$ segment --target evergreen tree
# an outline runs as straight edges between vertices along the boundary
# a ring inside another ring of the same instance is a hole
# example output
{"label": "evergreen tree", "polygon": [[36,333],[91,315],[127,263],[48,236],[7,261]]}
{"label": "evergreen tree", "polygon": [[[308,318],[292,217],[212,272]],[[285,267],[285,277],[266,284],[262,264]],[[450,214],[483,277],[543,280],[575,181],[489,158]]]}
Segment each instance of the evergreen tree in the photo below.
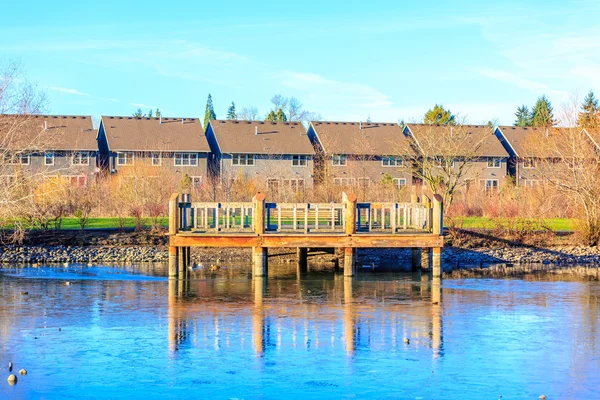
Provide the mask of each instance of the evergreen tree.
{"label": "evergreen tree", "polygon": [[277,121],[277,117],[275,112],[272,109],[267,116],[266,119],[266,121],[270,121],[274,122]]}
{"label": "evergreen tree", "polygon": [[206,131],[209,122],[216,119],[216,114],[215,114],[211,95],[209,93],[206,106],[204,121],[204,128]]}
{"label": "evergreen tree", "polygon": [[152,118],[153,116],[153,111],[154,110],[150,109],[147,115],[147,117]]}
{"label": "evergreen tree", "polygon": [[237,120],[237,117],[235,104],[232,100],[232,102],[227,111],[227,120]]}
{"label": "evergreen tree", "polygon": [[585,128],[596,128],[600,127],[600,112],[599,103],[594,94],[592,90],[590,91],[584,100],[581,107],[581,111],[578,117],[578,125]]}
{"label": "evergreen tree", "polygon": [[527,106],[523,105],[519,107],[518,107],[516,112],[515,113],[516,118],[517,118],[514,123],[514,126],[523,127],[527,127],[531,126],[532,122],[531,119],[531,115]]}
{"label": "evergreen tree", "polygon": [[138,118],[142,118],[144,115],[141,109],[142,108],[138,108],[138,110],[132,114],[132,116]]}
{"label": "evergreen tree", "polygon": [[155,111],[155,115],[153,115],[157,118],[160,118],[162,115],[159,109],[157,108]]}
{"label": "evergreen tree", "polygon": [[547,128],[555,125],[556,121],[554,117],[553,110],[551,103],[546,97],[545,95],[542,95],[536,102],[531,113],[531,126],[545,128]]}
{"label": "evergreen tree", "polygon": [[270,111],[266,118],[267,121],[278,122],[287,122],[287,117],[284,111],[280,108],[276,112],[272,110],[273,111]]}
{"label": "evergreen tree", "polygon": [[286,122],[288,120],[286,115],[284,111],[280,108],[277,112],[276,116],[277,120],[277,121]]}
{"label": "evergreen tree", "polygon": [[455,125],[455,117],[450,110],[445,110],[442,104],[436,104],[433,108],[427,111],[424,116],[424,123],[434,125]]}

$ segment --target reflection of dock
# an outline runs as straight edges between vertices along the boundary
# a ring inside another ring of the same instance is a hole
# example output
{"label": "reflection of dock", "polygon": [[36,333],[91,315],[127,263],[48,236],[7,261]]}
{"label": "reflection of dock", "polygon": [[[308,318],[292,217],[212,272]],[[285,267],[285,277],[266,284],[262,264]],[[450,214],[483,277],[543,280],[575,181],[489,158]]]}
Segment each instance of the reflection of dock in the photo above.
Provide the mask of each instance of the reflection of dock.
{"label": "reflection of dock", "polygon": [[[262,277],[229,285],[214,281],[189,281],[184,285],[179,284],[182,280],[169,280],[169,312],[168,335],[170,353],[175,354],[183,348],[197,346],[226,348],[236,346],[241,350],[250,346],[254,354],[261,357],[281,347],[308,348],[329,347],[343,349],[345,356],[352,357],[363,349],[388,347],[402,349],[424,346],[431,349],[433,358],[440,357],[443,344],[443,309],[440,279],[424,273],[415,273],[412,281],[361,281],[351,277],[338,276],[332,280],[318,281],[326,297],[318,303],[310,300],[315,291],[314,280],[298,278],[294,279],[272,280]],[[388,303],[386,297],[398,297],[409,300]],[[412,343],[407,346],[402,340],[407,336]],[[382,293],[373,299],[373,290]],[[231,296],[235,301],[220,300]],[[287,299],[283,303],[278,296]]]}
{"label": "reflection of dock", "polygon": [[443,246],[443,206],[441,197],[435,194],[431,201],[425,194],[421,200],[414,194],[410,203],[358,203],[355,195],[343,195],[343,201],[339,203],[266,203],[264,194],[258,193],[251,202],[192,203],[189,194],[174,194],[169,201],[169,277],[181,277],[191,264],[190,247],[252,247],[253,276],[268,276],[268,248],[297,248],[300,267],[306,264],[307,248],[344,248],[344,275],[353,276],[356,272],[356,248],[412,248],[413,266],[421,265],[428,269],[430,256],[435,276],[441,274],[441,253]]}

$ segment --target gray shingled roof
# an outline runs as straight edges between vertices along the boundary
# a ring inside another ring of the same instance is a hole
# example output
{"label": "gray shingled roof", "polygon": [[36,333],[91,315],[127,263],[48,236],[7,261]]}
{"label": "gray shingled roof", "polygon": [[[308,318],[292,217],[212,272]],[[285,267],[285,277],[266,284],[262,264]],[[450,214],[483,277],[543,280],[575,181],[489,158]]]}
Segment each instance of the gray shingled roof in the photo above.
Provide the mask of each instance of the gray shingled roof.
{"label": "gray shingled roof", "polygon": [[329,154],[382,155],[409,154],[415,154],[397,123],[351,122],[313,121],[311,124],[324,151]]}
{"label": "gray shingled roof", "polygon": [[486,125],[459,125],[455,126],[445,125],[407,124],[408,128],[420,146],[424,146],[428,137],[435,138],[436,135],[447,134],[448,130],[455,130],[462,141],[461,150],[464,146],[465,154],[483,157],[487,156],[494,157],[508,157],[509,155],[502,145],[500,141],[494,134],[494,129]]}
{"label": "gray shingled roof", "polygon": [[64,150],[69,151],[82,150],[97,151],[96,134],[90,116],[42,115],[24,115],[2,114],[0,118],[0,147],[18,150]]}
{"label": "gray shingled roof", "polygon": [[313,155],[315,151],[302,124],[298,122],[245,121],[229,120],[211,120],[210,124],[217,140],[220,151],[226,153],[271,154],[275,155],[292,154]]}
{"label": "gray shingled roof", "polygon": [[210,151],[202,126],[198,118],[146,118],[107,116],[102,116],[102,121],[109,146],[112,151],[174,151],[197,152],[206,152]]}

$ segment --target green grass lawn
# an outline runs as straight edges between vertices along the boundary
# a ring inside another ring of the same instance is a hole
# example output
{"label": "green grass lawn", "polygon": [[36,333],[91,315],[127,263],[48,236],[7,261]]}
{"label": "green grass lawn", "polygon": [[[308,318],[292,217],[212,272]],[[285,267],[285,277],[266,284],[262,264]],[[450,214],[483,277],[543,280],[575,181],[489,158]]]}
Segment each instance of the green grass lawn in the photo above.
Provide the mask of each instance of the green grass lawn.
{"label": "green grass lawn", "polygon": [[[463,217],[461,219],[463,224],[462,227],[466,229],[492,229],[498,226],[498,221],[506,225],[507,220],[503,218],[472,217],[471,217]],[[545,225],[554,231],[575,231],[576,227],[576,222],[574,219],[560,218],[550,218],[544,220]]]}
{"label": "green grass lawn", "polygon": [[[462,228],[469,229],[491,229],[496,228],[499,221],[506,224],[506,219],[498,218],[476,217],[462,217]],[[120,228],[120,223],[118,218],[114,217],[94,217],[89,219],[85,229],[99,229]],[[574,219],[558,218],[544,219],[545,224],[551,229],[555,231],[574,231],[576,227]],[[73,217],[67,217],[63,219],[61,228],[65,230],[79,230],[80,226],[77,218]],[[133,228],[137,225],[135,218],[126,218],[125,225],[126,228]],[[158,219],[162,227],[168,227],[168,217],[163,217]],[[148,219],[143,219],[143,227],[150,227],[152,222]],[[292,224],[292,219],[282,218],[284,224]],[[314,218],[310,218],[309,222],[314,224]],[[330,222],[324,220],[321,225],[325,224]],[[225,221],[221,219],[220,224],[223,225]],[[235,222],[239,225],[239,217]],[[277,219],[272,220],[275,223]],[[449,222],[446,221],[446,227]],[[250,224],[252,219],[249,219]],[[303,224],[303,217],[301,220]]]}

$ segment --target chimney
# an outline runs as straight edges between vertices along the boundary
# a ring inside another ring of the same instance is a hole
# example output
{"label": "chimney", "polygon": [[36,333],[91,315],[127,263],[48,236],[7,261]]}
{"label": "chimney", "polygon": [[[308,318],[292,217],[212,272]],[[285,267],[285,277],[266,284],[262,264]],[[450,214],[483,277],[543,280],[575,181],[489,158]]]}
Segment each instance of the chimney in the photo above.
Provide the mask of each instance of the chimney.
{"label": "chimney", "polygon": [[47,131],[48,130],[48,126],[47,121],[44,121],[44,130]]}
{"label": "chimney", "polygon": [[258,135],[258,126],[255,126],[255,135]]}
{"label": "chimney", "polygon": [[362,130],[362,121],[360,121],[359,124],[359,130]]}

